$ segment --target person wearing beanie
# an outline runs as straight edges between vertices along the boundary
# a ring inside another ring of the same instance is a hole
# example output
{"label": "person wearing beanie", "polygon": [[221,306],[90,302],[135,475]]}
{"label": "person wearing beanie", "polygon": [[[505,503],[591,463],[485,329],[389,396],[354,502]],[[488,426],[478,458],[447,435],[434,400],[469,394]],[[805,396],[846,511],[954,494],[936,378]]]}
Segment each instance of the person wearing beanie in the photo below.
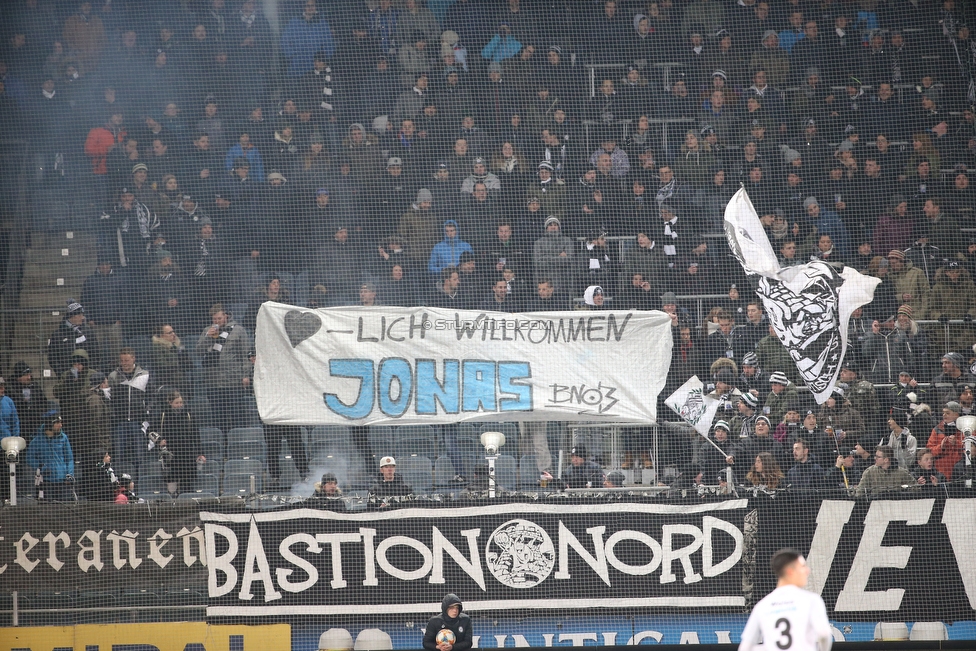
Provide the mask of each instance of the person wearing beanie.
{"label": "person wearing beanie", "polygon": [[65,502],[74,500],[73,490],[75,466],[73,450],[60,416],[55,411],[41,426],[39,433],[28,444],[26,459],[28,471],[32,476],[39,469],[43,482],[36,488],[44,493],[44,499]]}
{"label": "person wearing beanie", "polygon": [[736,406],[737,413],[732,419],[730,433],[734,439],[747,439],[753,437],[755,432],[755,422],[759,414],[759,402],[756,396],[751,393],[743,393],[741,398]]}
{"label": "person wearing beanie", "polygon": [[902,250],[894,249],[887,254],[889,269],[886,282],[894,284],[896,300],[908,305],[913,309],[913,319],[925,319],[925,306],[930,288],[929,281],[924,272],[913,264]]}
{"label": "person wearing beanie", "polygon": [[481,157],[474,158],[471,172],[464,180],[461,185],[460,190],[462,193],[473,194],[476,183],[483,183],[489,192],[500,193],[502,189],[501,182],[497,175],[487,170],[487,163],[485,159]]}
{"label": "person wearing beanie", "polygon": [[771,422],[780,423],[789,409],[796,409],[799,403],[797,391],[784,373],[778,371],[772,373],[769,378],[770,391],[765,402],[762,410]]}
{"label": "person wearing beanie", "polygon": [[835,386],[833,392],[821,406],[818,412],[818,422],[825,427],[833,427],[836,432],[844,432],[846,439],[852,442],[866,441],[866,448],[874,444],[873,437],[876,430],[871,431],[872,437],[867,437],[868,432],[861,414],[854,409],[846,396],[849,388],[846,384],[839,382]]}
{"label": "person wearing beanie", "polygon": [[839,382],[846,384],[848,388],[845,392],[845,397],[853,409],[859,413],[864,421],[866,434],[882,431],[883,426],[882,413],[879,400],[873,384],[860,378],[856,362],[849,359],[845,359],[838,378]]}
{"label": "person wearing beanie", "polygon": [[713,427],[712,441],[715,445],[708,441],[702,441],[698,448],[695,458],[697,462],[695,470],[697,471],[694,482],[696,484],[713,484],[716,477],[730,465],[727,460],[734,450],[734,445],[730,437],[730,424],[724,420],[718,420]]}
{"label": "person wearing beanie", "polygon": [[432,201],[433,193],[426,188],[422,188],[417,192],[416,200],[401,217],[396,232],[402,240],[406,254],[415,266],[425,265],[429,262],[430,254],[443,232],[443,222],[434,211]]}
{"label": "person wearing beanie", "polygon": [[888,445],[893,449],[897,466],[913,472],[917,459],[918,441],[909,428],[909,415],[904,409],[892,409],[887,421],[890,433],[886,440],[882,438],[882,443]]}
{"label": "person wearing beanie", "polygon": [[727,460],[732,466],[741,482],[747,479],[747,475],[751,470],[757,457],[761,455],[767,455],[774,460],[778,468],[784,467],[787,459],[783,446],[773,438],[770,419],[764,415],[759,415],[755,422],[755,435],[748,439],[740,439],[738,445],[734,447],[733,453]]}
{"label": "person wearing beanie", "polygon": [[604,474],[600,465],[590,460],[586,447],[578,443],[570,451],[570,465],[564,474],[563,479],[567,488],[600,488],[603,484]]}
{"label": "person wearing beanie", "polygon": [[862,359],[866,370],[865,374],[869,380],[878,383],[897,382],[899,372],[907,371],[911,377],[926,378],[930,377],[928,369],[929,361],[927,353],[929,346],[928,338],[925,332],[921,330],[913,318],[914,311],[910,304],[902,304],[898,309],[894,324],[890,320],[883,323],[875,319],[871,325],[871,332],[865,336]]}
{"label": "person wearing beanie", "polygon": [[961,412],[961,405],[955,401],[949,401],[942,410],[942,419],[932,430],[926,445],[935,458],[935,465],[937,469],[950,479],[954,479],[953,472],[957,463],[963,459],[964,445],[963,436],[956,426],[956,422]]}
{"label": "person wearing beanie", "polygon": [[71,356],[76,349],[84,349],[89,356],[93,352],[97,354],[100,350],[96,336],[86,321],[85,310],[81,303],[73,299],[68,299],[65,318],[56,330],[52,333],[47,342],[47,350],[48,362],[58,378],[71,368],[72,361]]}
{"label": "person wearing beanie", "polygon": [[43,414],[49,410],[47,399],[42,388],[34,382],[32,369],[25,361],[18,361],[13,367],[11,374],[7,376],[9,383],[6,389],[6,394],[14,403],[21,425],[22,431],[30,435],[37,430],[43,418]]}
{"label": "person wearing beanie", "polygon": [[342,491],[338,484],[337,476],[332,472],[327,472],[322,475],[321,480],[314,484],[314,492],[306,501],[307,505],[314,508],[336,511],[345,511],[346,507]]}
{"label": "person wearing beanie", "polygon": [[744,354],[740,365],[741,371],[737,379],[737,386],[743,394],[748,393],[752,393],[755,399],[760,403],[764,403],[769,390],[768,374],[759,366],[758,357],[754,352],[751,351]]}
{"label": "person wearing beanie", "polygon": [[534,197],[538,199],[544,214],[562,217],[566,211],[567,195],[566,186],[562,180],[553,177],[554,165],[546,159],[537,165],[537,179],[529,184],[527,190],[527,198]]}
{"label": "person wearing beanie", "polygon": [[950,401],[955,400],[964,386],[976,386],[976,378],[972,374],[965,358],[959,352],[951,352],[943,355],[940,361],[942,372],[932,379],[932,385],[929,391],[938,397],[938,403],[943,405]]}
{"label": "person wearing beanie", "polygon": [[573,286],[573,266],[576,247],[573,241],[561,233],[561,222],[558,216],[550,215],[545,221],[545,233],[533,244],[533,263],[537,283],[548,277],[553,283],[557,293],[568,296]]}

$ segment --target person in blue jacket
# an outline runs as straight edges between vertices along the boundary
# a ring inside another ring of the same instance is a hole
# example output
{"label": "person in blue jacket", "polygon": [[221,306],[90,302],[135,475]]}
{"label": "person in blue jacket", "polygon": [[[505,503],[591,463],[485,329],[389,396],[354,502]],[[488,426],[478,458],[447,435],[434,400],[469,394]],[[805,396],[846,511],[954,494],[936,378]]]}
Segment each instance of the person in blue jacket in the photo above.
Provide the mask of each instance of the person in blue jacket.
{"label": "person in blue jacket", "polygon": [[315,0],[306,0],[302,15],[294,18],[290,21],[281,37],[282,50],[289,63],[287,74],[291,77],[299,77],[314,69],[314,57],[320,51],[330,58],[335,54],[335,44],[331,30],[327,21],[320,19]]}
{"label": "person in blue jacket", "polygon": [[43,435],[34,436],[27,449],[27,463],[33,472],[40,469],[43,482],[38,488],[44,491],[44,498],[56,501],[69,501],[74,499],[72,486],[74,482],[74,459],[70,443],[66,434],[63,430],[61,417],[55,413],[42,426]]}
{"label": "person in blue jacket", "polygon": [[428,269],[431,274],[439,274],[444,268],[458,266],[461,254],[467,251],[473,253],[472,246],[458,237],[458,223],[454,220],[445,220],[444,225],[444,239],[433,247],[429,261]]}
{"label": "person in blue jacket", "polygon": [[16,406],[13,400],[5,395],[6,384],[4,378],[0,377],[0,439],[12,436],[20,436],[20,422]]}

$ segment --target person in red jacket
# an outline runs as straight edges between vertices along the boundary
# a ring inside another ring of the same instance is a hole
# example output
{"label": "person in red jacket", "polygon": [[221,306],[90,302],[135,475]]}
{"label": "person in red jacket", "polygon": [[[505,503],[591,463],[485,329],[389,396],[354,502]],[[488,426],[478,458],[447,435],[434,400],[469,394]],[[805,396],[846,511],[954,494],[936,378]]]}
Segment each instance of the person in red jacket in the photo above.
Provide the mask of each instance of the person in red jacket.
{"label": "person in red jacket", "polygon": [[955,401],[949,401],[943,409],[943,419],[932,431],[927,443],[927,447],[932,453],[935,458],[935,467],[947,477],[951,477],[954,466],[962,458],[963,450],[963,435],[956,429],[955,422],[962,410],[961,405]]}
{"label": "person in red jacket", "polygon": [[93,174],[104,177],[108,173],[107,164],[107,158],[109,153],[115,146],[124,142],[126,137],[126,132],[123,126],[124,116],[120,109],[113,109],[110,117],[105,125],[91,129],[87,136],[84,148],[85,153],[91,160]]}

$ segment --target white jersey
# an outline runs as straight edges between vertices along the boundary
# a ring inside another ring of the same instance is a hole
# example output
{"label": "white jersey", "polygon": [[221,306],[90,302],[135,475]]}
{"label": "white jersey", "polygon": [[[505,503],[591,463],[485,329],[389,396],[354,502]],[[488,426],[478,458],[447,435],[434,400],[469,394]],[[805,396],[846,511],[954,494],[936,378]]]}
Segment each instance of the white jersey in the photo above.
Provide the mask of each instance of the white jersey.
{"label": "white jersey", "polygon": [[[832,645],[832,633],[823,600],[816,594],[795,586],[788,585],[777,588],[755,605],[743,632],[738,651],[749,651],[760,648],[766,651],[826,651]],[[819,640],[826,640],[822,647]]]}

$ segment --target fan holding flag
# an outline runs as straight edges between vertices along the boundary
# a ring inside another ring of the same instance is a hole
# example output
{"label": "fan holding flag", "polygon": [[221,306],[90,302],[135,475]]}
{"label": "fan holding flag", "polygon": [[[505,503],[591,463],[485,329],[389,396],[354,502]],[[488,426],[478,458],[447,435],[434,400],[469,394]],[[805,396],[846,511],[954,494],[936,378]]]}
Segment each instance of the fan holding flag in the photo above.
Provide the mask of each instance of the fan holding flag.
{"label": "fan holding flag", "polygon": [[880,279],[860,274],[853,268],[820,260],[785,268],[781,267],[749,197],[743,187],[732,198],[725,210],[725,232],[732,252],[748,275],[759,276],[757,294],[761,299],[773,330],[789,352],[802,378],[819,404],[823,404],[829,397],[836,383],[847,348],[847,329],[851,314],[859,307],[871,302]]}

